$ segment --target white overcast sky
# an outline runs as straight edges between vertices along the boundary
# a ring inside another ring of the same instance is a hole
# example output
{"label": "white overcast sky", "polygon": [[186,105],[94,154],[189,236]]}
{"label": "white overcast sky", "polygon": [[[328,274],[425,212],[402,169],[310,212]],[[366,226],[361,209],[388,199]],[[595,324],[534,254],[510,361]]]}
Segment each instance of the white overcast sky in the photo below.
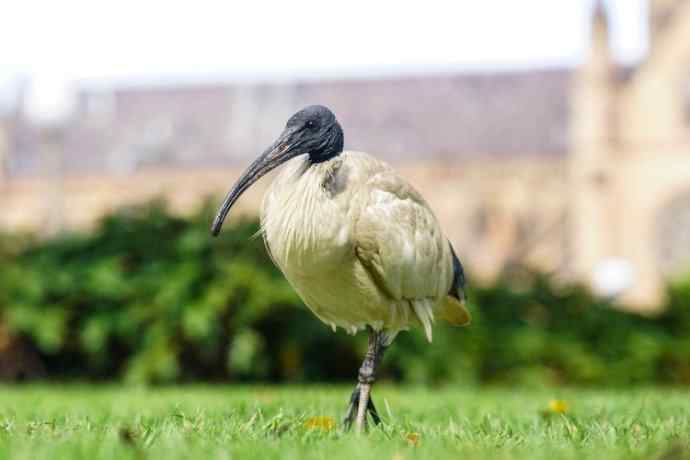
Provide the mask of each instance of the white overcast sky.
{"label": "white overcast sky", "polygon": [[[78,0],[6,0],[0,12],[0,96],[18,76],[33,80],[43,105],[50,107],[49,99],[76,80],[93,84],[170,82],[334,77],[404,72],[429,72],[462,69],[498,69],[573,65],[585,57],[591,0],[426,0],[422,1],[354,0],[326,1],[299,0],[279,1],[253,0],[238,1]],[[644,56],[647,41],[646,0],[608,0],[613,30],[613,50],[619,61],[632,62]]]}

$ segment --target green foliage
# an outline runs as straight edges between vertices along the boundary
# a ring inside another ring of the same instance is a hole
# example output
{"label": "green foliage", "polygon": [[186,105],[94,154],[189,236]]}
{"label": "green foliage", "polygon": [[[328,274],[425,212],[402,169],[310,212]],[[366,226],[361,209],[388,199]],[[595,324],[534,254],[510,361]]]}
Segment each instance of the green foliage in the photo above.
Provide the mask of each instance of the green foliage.
{"label": "green foliage", "polygon": [[[56,375],[99,378],[119,376],[131,381],[168,381],[185,378],[225,378],[236,366],[228,360],[228,346],[236,331],[251,337],[251,329],[272,314],[298,305],[298,299],[266,257],[261,241],[251,237],[258,229],[255,221],[241,221],[217,240],[210,238],[208,231],[209,209],[205,208],[191,220],[170,215],[160,202],[147,206],[124,210],[104,219],[95,231],[86,235],[68,235],[27,245],[0,267],[0,289],[3,293],[2,318],[12,329],[29,337],[41,351],[50,372]],[[242,375],[257,368],[246,365],[236,370]],[[249,353],[256,353],[246,347],[237,347]],[[244,361],[253,357],[241,356]]]}
{"label": "green foliage", "polygon": [[[232,220],[218,239],[211,238],[208,230],[212,209],[207,206],[190,218],[175,217],[159,202],[113,213],[89,233],[64,235],[45,241],[16,236],[0,236],[0,321],[38,350],[49,376],[60,378],[121,379],[132,382],[164,382],[198,380],[350,380],[355,376],[367,339],[332,332],[309,313],[265,253],[255,220]],[[575,384],[690,383],[690,281],[669,287],[668,305],[661,317],[647,318],[619,311],[579,286],[563,286],[541,274],[521,273],[487,286],[474,286],[469,294],[475,320],[470,327],[456,329],[439,322],[434,330],[434,343],[429,346],[421,332],[401,333],[384,360],[383,378],[429,383],[454,382],[519,382],[525,384]]]}

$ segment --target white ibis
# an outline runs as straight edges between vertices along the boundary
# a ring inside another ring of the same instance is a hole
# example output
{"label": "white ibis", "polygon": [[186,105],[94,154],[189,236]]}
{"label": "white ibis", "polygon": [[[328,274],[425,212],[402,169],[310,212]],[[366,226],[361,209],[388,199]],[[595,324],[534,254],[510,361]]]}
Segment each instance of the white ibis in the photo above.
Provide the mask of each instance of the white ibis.
{"label": "white ibis", "polygon": [[467,325],[471,318],[465,307],[463,268],[432,211],[420,194],[388,165],[365,153],[343,150],[343,131],[334,114],[326,106],[308,106],[291,117],[281,135],[241,176],[226,197],[212,225],[212,234],[217,235],[231,207],[246,189],[271,170],[285,164],[264,197],[261,214],[261,229],[267,249],[272,259],[312,312],[334,330],[339,326],[352,334],[367,328],[369,335],[368,350],[363,362],[344,422],[348,429],[355,418],[358,432],[366,427],[368,411],[376,424],[381,422],[370,395],[377,366],[384,352],[399,332],[413,325],[420,325],[431,343],[434,317],[438,316],[455,325]]}

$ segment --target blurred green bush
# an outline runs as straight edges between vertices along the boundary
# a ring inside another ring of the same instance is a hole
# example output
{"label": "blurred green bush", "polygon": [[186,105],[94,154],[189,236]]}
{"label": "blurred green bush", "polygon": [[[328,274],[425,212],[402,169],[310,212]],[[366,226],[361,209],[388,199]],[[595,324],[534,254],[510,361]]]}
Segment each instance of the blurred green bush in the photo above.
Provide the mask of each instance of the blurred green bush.
{"label": "blurred green bush", "polygon": [[[91,233],[64,235],[48,240],[34,240],[21,236],[0,236],[0,325],[37,351],[48,376],[61,379],[121,379],[132,382],[225,381],[231,380],[304,381],[353,380],[366,345],[365,333],[353,338],[339,331],[336,335],[309,313],[266,255],[255,220],[233,221],[217,240],[210,237],[208,229],[213,209],[207,206],[188,219],[169,214],[162,202],[155,203],[123,210],[107,217]],[[501,382],[542,385],[551,384],[624,385],[634,383],[690,383],[690,282],[669,287],[669,302],[662,316],[647,318],[616,310],[581,287],[560,285],[544,275],[525,272],[504,278],[490,286],[474,286],[469,294],[475,320],[469,328],[454,329],[439,322],[434,331],[434,344],[427,344],[421,332],[401,333],[383,362],[382,377],[413,382]]]}

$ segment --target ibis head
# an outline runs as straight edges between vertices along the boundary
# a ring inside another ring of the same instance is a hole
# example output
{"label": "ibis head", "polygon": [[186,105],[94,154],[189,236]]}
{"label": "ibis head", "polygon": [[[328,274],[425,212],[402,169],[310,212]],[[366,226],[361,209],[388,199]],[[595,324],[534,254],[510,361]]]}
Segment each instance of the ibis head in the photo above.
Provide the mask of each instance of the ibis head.
{"label": "ibis head", "polygon": [[276,141],[257,158],[246,170],[230,190],[222,204],[212,225],[211,231],[214,236],[219,234],[223,223],[232,206],[242,194],[246,190],[255,182],[269,172],[287,161],[299,155],[308,154],[310,163],[319,163],[329,160],[343,152],[343,131],[334,114],[326,107],[319,105],[313,105],[305,108],[294,114],[288,121],[285,128]]}

